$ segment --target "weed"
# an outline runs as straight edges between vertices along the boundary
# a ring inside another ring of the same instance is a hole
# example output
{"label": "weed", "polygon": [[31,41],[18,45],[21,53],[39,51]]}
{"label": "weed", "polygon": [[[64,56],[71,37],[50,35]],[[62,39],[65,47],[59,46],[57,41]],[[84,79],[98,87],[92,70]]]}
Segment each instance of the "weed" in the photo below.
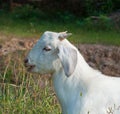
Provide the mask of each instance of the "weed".
{"label": "weed", "polygon": [[[0,103],[1,101],[0,108],[0,113],[5,114],[17,114],[15,113],[22,114],[60,114],[60,108],[56,99],[56,98],[55,94],[51,85],[51,78],[46,78],[45,76],[33,75],[30,74],[26,72],[26,71],[23,64],[23,60],[25,53],[26,52],[19,52],[21,51],[14,53],[8,55],[1,60],[2,62],[3,60],[6,64],[6,60],[8,64],[7,66],[3,66],[4,68],[0,75]],[[42,82],[45,85],[41,85]]]}

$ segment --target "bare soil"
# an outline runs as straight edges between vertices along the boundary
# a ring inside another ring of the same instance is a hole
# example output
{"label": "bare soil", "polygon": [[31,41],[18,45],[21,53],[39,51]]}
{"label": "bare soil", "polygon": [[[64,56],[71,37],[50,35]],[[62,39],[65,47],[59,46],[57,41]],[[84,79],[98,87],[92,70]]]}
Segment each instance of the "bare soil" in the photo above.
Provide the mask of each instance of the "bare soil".
{"label": "bare soil", "polygon": [[[94,68],[99,70],[103,73],[110,76],[114,76],[119,77],[120,75],[120,47],[114,46],[99,45],[95,44],[77,44],[76,46],[81,53],[84,57],[89,65]],[[14,39],[16,38],[9,40],[11,41],[7,41],[5,42],[0,44],[0,64],[1,64],[0,66],[1,67],[2,67],[2,63],[4,63],[3,59],[1,59],[4,55],[5,56],[10,53],[14,53],[19,50],[24,51],[22,50],[26,50],[25,52],[31,49],[37,40],[29,39]],[[0,67],[0,70],[2,69]]]}

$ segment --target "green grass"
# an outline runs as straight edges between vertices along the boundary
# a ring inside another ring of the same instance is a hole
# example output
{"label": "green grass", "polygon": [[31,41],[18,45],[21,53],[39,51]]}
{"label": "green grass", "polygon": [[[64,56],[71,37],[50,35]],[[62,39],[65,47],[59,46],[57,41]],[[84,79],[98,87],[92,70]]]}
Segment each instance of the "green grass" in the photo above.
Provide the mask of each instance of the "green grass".
{"label": "green grass", "polygon": [[15,36],[21,38],[36,38],[38,39],[44,31],[48,30],[51,31],[56,31],[60,32],[62,31],[66,31],[66,30],[74,34],[69,38],[71,42],[76,43],[92,43],[99,44],[116,45],[120,46],[120,32],[117,32],[119,31],[113,29],[111,30],[99,30],[91,29],[94,27],[92,27],[88,29],[87,25],[83,23],[83,25],[82,26],[78,24],[77,25],[76,19],[74,22],[74,20],[67,22],[63,22],[59,20],[55,19],[54,20],[44,19],[46,20],[40,19],[30,19],[26,20],[20,19],[14,19],[9,13],[7,17],[7,15],[3,14],[0,19],[0,33],[9,36]]}
{"label": "green grass", "polygon": [[[0,57],[0,106],[0,114],[53,114],[60,114],[61,110],[52,87],[51,80],[51,78],[48,78],[44,76],[40,76],[33,74],[31,74],[27,73],[25,69],[23,64],[23,60],[25,56],[25,52],[16,52],[3,57]],[[9,41],[9,39],[14,37],[19,38],[34,38],[38,39],[44,31],[48,30],[53,31],[59,31],[57,32],[66,31],[66,30],[74,34],[68,39],[73,43],[91,43],[98,44],[115,45],[120,46],[120,33],[113,29],[114,30],[102,30],[88,29],[87,25],[82,25],[77,24],[76,20],[67,21],[63,21],[63,22],[58,19],[44,19],[34,19],[34,18],[26,20],[16,18],[16,19],[8,13],[0,13],[0,41],[5,40]],[[1,36],[5,36],[6,39],[2,39],[3,37]],[[41,86],[42,82],[44,84]]]}
{"label": "green grass", "polygon": [[[26,72],[25,68],[24,67],[23,62],[24,56],[27,54],[24,52],[18,51],[18,52],[10,54],[1,58],[0,63],[4,61],[3,70],[1,70],[0,75],[0,114],[60,114],[60,107],[57,100],[54,92],[52,86],[51,78],[47,78],[46,76],[41,76],[33,74],[33,75]],[[7,64],[6,62],[7,60]]]}

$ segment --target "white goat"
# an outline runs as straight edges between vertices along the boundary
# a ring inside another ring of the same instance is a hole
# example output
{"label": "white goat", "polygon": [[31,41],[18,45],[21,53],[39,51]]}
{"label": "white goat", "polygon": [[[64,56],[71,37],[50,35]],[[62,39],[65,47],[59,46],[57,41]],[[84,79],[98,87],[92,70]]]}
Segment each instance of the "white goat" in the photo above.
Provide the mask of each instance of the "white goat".
{"label": "white goat", "polygon": [[58,33],[54,32],[50,32],[48,31],[46,32],[45,32],[37,43],[29,53],[25,61],[26,68],[31,72],[41,73],[39,74],[51,73],[53,76],[53,80],[54,88],[62,108],[62,113],[65,114],[120,114],[120,79],[118,78],[105,76],[105,75],[91,68],[86,62],[83,57],[79,52],[76,47],[73,46],[66,38],[72,34],[65,32]]}

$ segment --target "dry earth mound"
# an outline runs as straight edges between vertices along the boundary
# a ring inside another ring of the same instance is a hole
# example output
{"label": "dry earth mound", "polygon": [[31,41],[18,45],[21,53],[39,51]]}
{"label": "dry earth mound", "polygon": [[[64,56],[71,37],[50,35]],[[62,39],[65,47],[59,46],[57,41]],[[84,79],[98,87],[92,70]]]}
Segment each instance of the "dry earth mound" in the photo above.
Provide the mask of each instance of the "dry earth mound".
{"label": "dry earth mound", "polygon": [[[99,69],[102,73],[112,76],[120,76],[120,47],[114,46],[109,46],[93,44],[80,44],[76,45],[76,46],[85,58],[89,65],[96,69]],[[28,50],[35,44],[36,40],[30,39],[26,40],[26,39],[19,40],[21,39],[11,39],[8,43],[8,41],[3,44],[0,44],[0,58],[1,58],[9,53],[12,53],[19,50]],[[3,63],[3,60],[1,59],[2,62],[0,62],[1,63]],[[2,66],[1,64],[0,66]]]}

